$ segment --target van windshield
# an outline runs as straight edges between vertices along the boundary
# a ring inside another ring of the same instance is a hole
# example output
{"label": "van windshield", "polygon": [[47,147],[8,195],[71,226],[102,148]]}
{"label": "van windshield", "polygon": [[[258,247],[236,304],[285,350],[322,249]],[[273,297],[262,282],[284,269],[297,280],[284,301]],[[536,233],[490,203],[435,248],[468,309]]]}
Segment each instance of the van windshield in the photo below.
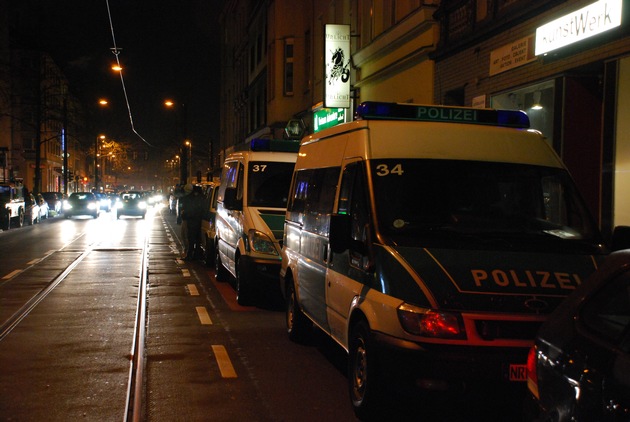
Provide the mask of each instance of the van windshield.
{"label": "van windshield", "polygon": [[377,217],[380,233],[399,245],[441,246],[484,249],[547,250],[593,252],[601,241],[595,226],[566,171],[561,169],[519,164],[452,160],[388,159],[371,161],[371,166]]}
{"label": "van windshield", "polygon": [[286,208],[287,204],[288,194],[294,167],[294,163],[288,162],[265,162],[259,161],[249,163],[247,200],[247,205],[253,207]]}

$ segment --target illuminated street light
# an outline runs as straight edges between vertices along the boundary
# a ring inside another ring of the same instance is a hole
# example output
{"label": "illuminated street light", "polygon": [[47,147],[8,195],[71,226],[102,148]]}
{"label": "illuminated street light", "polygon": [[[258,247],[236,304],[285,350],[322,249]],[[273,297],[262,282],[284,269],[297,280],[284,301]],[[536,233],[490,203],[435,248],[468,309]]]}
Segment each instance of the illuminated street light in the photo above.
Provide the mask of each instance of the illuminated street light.
{"label": "illuminated street light", "polygon": [[123,68],[117,64],[113,64],[115,65],[112,65],[111,69],[115,71],[119,72],[123,70]]}

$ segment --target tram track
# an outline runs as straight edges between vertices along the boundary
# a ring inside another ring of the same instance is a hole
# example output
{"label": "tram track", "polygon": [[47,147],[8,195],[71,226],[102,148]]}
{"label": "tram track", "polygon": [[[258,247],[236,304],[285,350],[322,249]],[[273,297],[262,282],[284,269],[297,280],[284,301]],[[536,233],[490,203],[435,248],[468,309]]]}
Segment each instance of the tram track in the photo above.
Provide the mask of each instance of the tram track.
{"label": "tram track", "polygon": [[[0,280],[0,293],[5,305],[5,314],[0,317],[0,344],[5,343],[29,316],[35,313],[42,304],[67,281],[76,284],[79,279],[82,285],[79,289],[85,292],[84,285],[94,289],[93,294],[97,295],[82,302],[75,302],[81,306],[90,305],[121,294],[109,292],[110,297],[101,298],[97,296],[104,293],[99,285],[114,285],[121,279],[120,274],[125,274],[124,279],[133,280],[137,279],[137,290],[133,323],[128,319],[121,319],[118,325],[133,325],[133,336],[129,338],[128,366],[126,384],[125,402],[115,406],[124,410],[121,417],[126,422],[143,420],[144,379],[146,332],[149,234],[150,230],[145,230],[142,241],[131,247],[102,244],[98,241],[79,246],[77,241],[83,236],[78,236],[58,250],[50,251],[40,258],[29,261],[24,268],[12,270]],[[111,262],[120,276],[110,279],[97,275],[106,274],[112,269],[106,263]],[[94,271],[93,285],[85,284],[86,274]],[[61,300],[66,302],[77,300],[74,296]],[[47,279],[42,275],[48,272],[55,273]],[[121,338],[115,337],[117,343],[124,342]],[[120,262],[129,259],[129,266]],[[121,389],[125,388],[121,383],[116,383]],[[98,326],[94,326],[95,332],[99,330]],[[67,286],[64,290],[75,289]],[[86,334],[87,339],[94,334]],[[128,289],[130,284],[124,283]]]}

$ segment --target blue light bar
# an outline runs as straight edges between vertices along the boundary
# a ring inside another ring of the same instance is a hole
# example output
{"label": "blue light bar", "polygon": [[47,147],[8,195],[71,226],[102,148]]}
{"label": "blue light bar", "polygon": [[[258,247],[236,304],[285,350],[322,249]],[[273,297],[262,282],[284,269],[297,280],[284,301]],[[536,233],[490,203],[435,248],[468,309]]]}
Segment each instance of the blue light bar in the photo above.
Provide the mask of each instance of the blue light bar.
{"label": "blue light bar", "polygon": [[251,151],[262,151],[285,152],[298,152],[299,148],[300,142],[299,140],[283,140],[279,139],[257,138],[253,138],[250,143],[250,147]]}
{"label": "blue light bar", "polygon": [[530,128],[530,123],[527,114],[522,111],[512,110],[478,109],[474,108],[422,105],[399,103],[365,102],[358,106],[356,114],[357,119],[372,120],[406,120],[476,124],[521,128]]}

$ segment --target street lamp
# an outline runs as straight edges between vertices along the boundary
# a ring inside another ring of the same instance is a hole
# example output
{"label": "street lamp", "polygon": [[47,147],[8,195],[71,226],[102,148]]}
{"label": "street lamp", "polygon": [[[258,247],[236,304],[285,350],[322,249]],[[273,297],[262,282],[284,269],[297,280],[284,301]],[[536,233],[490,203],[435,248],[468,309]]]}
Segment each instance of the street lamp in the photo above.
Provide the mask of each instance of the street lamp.
{"label": "street lamp", "polygon": [[185,183],[189,183],[189,176],[192,182],[192,176],[191,172],[192,168],[192,142],[189,140],[185,140],[184,144],[188,151],[183,151],[183,152],[187,158],[186,163],[183,170],[184,174],[182,178]]}

